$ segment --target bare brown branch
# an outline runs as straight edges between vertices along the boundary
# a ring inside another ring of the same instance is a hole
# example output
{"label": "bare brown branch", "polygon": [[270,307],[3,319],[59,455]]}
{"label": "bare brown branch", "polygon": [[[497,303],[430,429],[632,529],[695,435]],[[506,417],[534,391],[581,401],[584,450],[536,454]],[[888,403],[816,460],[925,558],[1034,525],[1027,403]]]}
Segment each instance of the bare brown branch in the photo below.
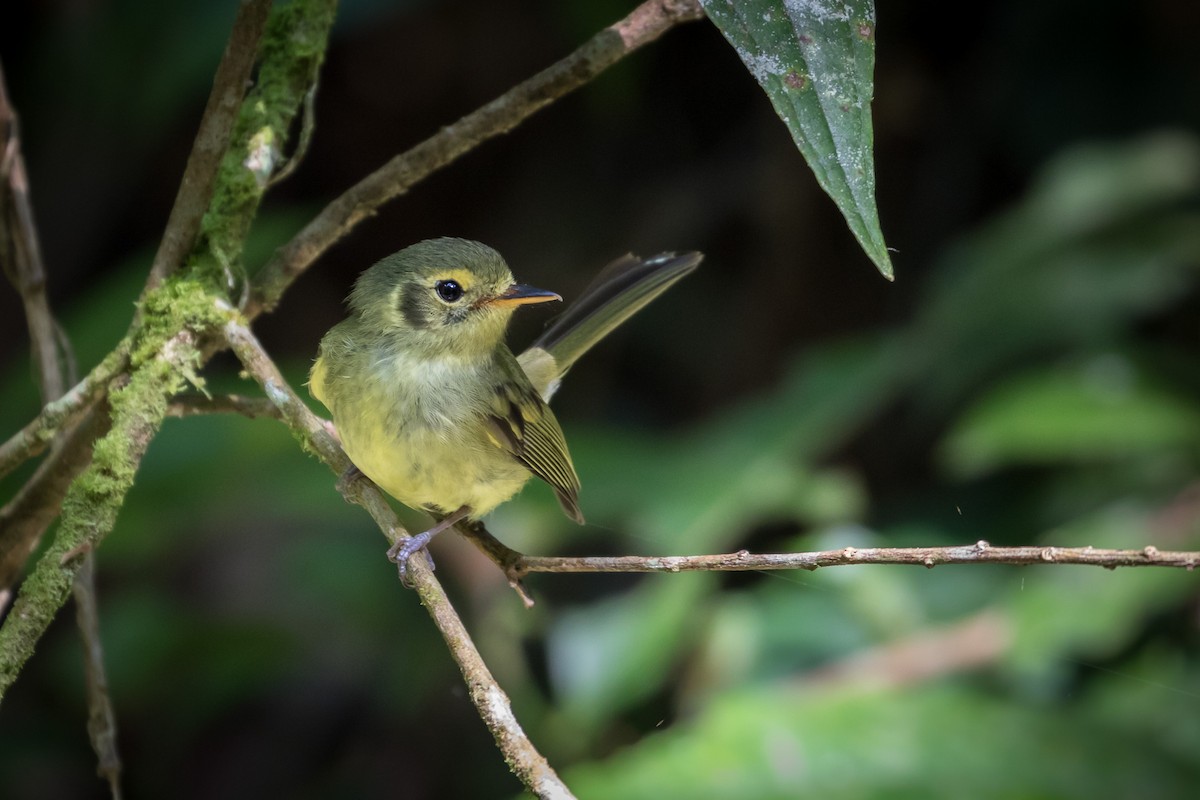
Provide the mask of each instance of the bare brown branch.
{"label": "bare brown branch", "polygon": [[[461,620],[432,571],[423,559],[412,559],[407,574],[423,605],[433,619],[463,675],[472,701],[490,731],[510,768],[529,789],[541,798],[572,798],[572,794],[524,732],[512,711],[510,700],[488,669]],[[282,417],[298,436],[337,473],[343,472],[350,463],[323,421],[309,410],[287,383],[248,327],[228,308],[231,317],[224,330],[230,345],[248,372],[261,386],[269,399],[277,404]],[[345,491],[346,498],[366,509],[391,543],[408,536],[385,497],[369,480],[351,481]]]}
{"label": "bare brown branch", "polygon": [[508,562],[509,576],[519,578],[533,572],[569,573],[574,572],[644,572],[814,570],[821,567],[869,564],[906,564],[931,568],[939,565],[985,563],[1014,565],[1061,564],[1093,565],[1107,568],[1152,566],[1182,568],[1190,571],[1200,565],[1200,551],[1162,551],[1154,547],[1132,550],[1040,546],[994,547],[983,540],[971,545],[948,547],[847,548],[799,553],[753,554],[744,550],[729,554],[686,556],[565,557],[524,556]]}
{"label": "bare brown branch", "polygon": [[277,406],[265,398],[251,397],[240,395],[217,395],[209,397],[197,394],[178,395],[171,403],[168,410],[168,416],[179,418],[191,416],[219,414],[236,414],[251,418],[264,417],[281,419],[281,414]]}
{"label": "bare brown branch", "polygon": [[84,558],[74,583],[77,624],[81,632],[85,651],[84,658],[89,707],[87,729],[98,759],[97,772],[108,783],[111,796],[116,800],[122,796],[120,780],[122,765],[117,746],[116,716],[111,703],[103,655],[102,640],[99,634],[99,616],[95,584],[95,552]]}
{"label": "bare brown branch", "polygon": [[[0,72],[0,126],[8,140],[2,145],[4,186],[0,188],[0,255],[22,299],[43,403],[59,400],[68,385],[77,382],[76,363],[67,336],[51,312],[47,292],[47,276],[34,220],[28,180],[17,134],[16,117],[8,101],[2,72]],[[66,487],[91,458],[90,438],[82,442],[78,433],[91,438],[91,426],[85,424],[74,432],[56,437],[55,453],[13,500],[0,510],[0,525],[5,527],[0,539],[0,591],[6,600],[28,553],[34,548],[52,519],[57,516]],[[108,690],[96,598],[94,553],[86,555],[73,586],[77,609],[77,623],[84,648],[85,681],[89,710],[88,733],[99,761],[98,773],[105,778],[115,799],[121,798],[120,759],[117,751],[115,715]],[[7,527],[9,521],[16,522],[16,531]]]}
{"label": "bare brown branch", "polygon": [[[27,560],[45,531],[60,513],[63,498],[69,486],[91,461],[93,443],[107,432],[110,421],[106,404],[102,403],[90,412],[55,446],[53,451],[38,467],[28,482],[0,510],[0,591],[8,591],[15,585]],[[7,602],[0,602],[0,610],[7,607]]]}
{"label": "bare brown branch", "polygon": [[46,289],[46,277],[34,217],[29,184],[21,148],[17,115],[8,98],[3,72],[0,67],[0,263],[22,299],[30,336],[32,358],[37,370],[43,403],[60,397],[67,386],[63,364],[70,359],[60,350],[64,340],[59,327],[50,310]]}
{"label": "bare brown branch", "polygon": [[266,264],[257,277],[254,290],[244,310],[248,320],[274,308],[289,285],[325,251],[389,201],[409,191],[417,183],[492,137],[508,132],[542,108],[583,85],[626,56],[681,23],[701,18],[703,13],[698,0],[650,0],[641,4],[630,15],[598,33],[575,52],[385,164],[329,204]]}

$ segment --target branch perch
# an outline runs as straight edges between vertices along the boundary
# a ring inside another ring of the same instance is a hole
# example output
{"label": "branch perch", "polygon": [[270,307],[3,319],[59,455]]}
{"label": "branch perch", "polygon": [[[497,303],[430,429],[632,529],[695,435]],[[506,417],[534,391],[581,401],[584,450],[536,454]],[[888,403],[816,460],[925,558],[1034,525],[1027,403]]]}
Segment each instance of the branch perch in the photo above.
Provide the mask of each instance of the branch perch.
{"label": "branch perch", "polygon": [[[441,585],[423,558],[410,561],[408,578],[445,641],[466,682],[471,700],[489,729],[511,770],[528,788],[541,798],[573,798],[572,794],[524,732],[512,711],[510,700],[489,670]],[[231,308],[224,307],[230,318],[223,328],[226,338],[248,373],[258,382],[290,428],[306,447],[339,474],[351,464],[322,420],[313,413],[289,386],[252,332]],[[345,491],[346,498],[367,510],[391,544],[409,535],[378,488],[367,480],[352,481]]]}
{"label": "branch perch", "polygon": [[75,578],[74,591],[77,621],[84,649],[85,681],[88,688],[88,715],[87,730],[98,759],[97,773],[107,781],[113,800],[120,800],[122,795],[120,778],[123,767],[117,744],[117,723],[109,692],[108,678],[104,665],[103,645],[99,629],[99,612],[95,584],[95,553],[91,552],[81,560],[80,569]]}
{"label": "branch perch", "polygon": [[518,579],[530,573],[591,573],[602,572],[625,573],[717,571],[815,570],[822,567],[869,564],[906,564],[932,568],[939,565],[985,563],[1016,565],[1020,566],[1051,563],[1101,566],[1106,568],[1151,566],[1181,568],[1191,571],[1200,565],[1200,551],[1161,551],[1154,547],[1132,550],[1040,546],[994,547],[982,540],[972,545],[941,547],[854,548],[796,553],[754,554],[744,550],[729,554],[686,556],[638,556],[590,557],[518,556],[501,563],[511,579]]}

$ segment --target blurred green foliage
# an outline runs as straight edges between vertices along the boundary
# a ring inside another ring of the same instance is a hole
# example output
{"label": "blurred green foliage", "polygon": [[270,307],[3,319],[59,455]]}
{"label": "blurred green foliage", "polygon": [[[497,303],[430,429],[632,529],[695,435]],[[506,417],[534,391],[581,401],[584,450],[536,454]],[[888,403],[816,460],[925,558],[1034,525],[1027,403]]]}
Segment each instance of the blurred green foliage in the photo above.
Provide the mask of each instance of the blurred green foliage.
{"label": "blurred green foliage", "polygon": [[[879,312],[802,345],[775,330],[798,307],[800,290],[780,273],[801,270],[774,250],[777,270],[748,275],[744,263],[712,255],[701,271],[631,326],[654,366],[625,376],[599,348],[563,388],[566,405],[589,387],[618,397],[625,416],[561,414],[582,479],[589,527],[570,530],[544,487],[533,486],[489,521],[497,536],[526,552],[686,553],[966,542],[1200,549],[1200,325],[1191,311],[1200,290],[1200,140],[1177,131],[1067,148],[1044,164],[1019,197],[957,237],[930,245],[936,256],[894,321]],[[1072,567],[841,567],[812,573],[530,577],[538,606],[526,612],[495,570],[459,540],[435,546],[440,573],[526,729],[581,797],[1065,798],[1190,796],[1200,776],[1200,593],[1192,572]],[[115,531],[99,553],[102,623],[130,796],[259,797],[507,796],[519,791],[470,705],[443,644],[381,556],[386,544],[362,512],[341,502],[330,476],[274,421],[218,417],[168,420],[149,453]],[[79,647],[64,613],[0,710],[0,795],[17,799],[103,796],[87,745]],[[124,332],[153,247],[133,248],[60,311],[85,369]],[[27,362],[17,359],[0,372],[0,431],[16,430],[37,408]],[[299,202],[266,208],[246,262],[257,263],[312,210]],[[649,371],[689,382],[666,405],[688,409],[673,425],[642,412]],[[275,339],[289,381],[303,383],[316,330],[307,342]],[[227,359],[208,370],[212,391],[254,391]],[[314,307],[290,294],[276,317],[306,317]],[[195,82],[192,49],[184,47],[174,82]],[[335,317],[344,286],[321,290],[322,313]],[[748,264],[757,242],[747,233],[733,238]],[[687,195],[718,195],[702,174]],[[14,492],[27,469],[0,483],[0,498]],[[803,274],[841,270],[817,258]],[[797,158],[788,181],[810,182]],[[749,170],[736,150],[730,174]],[[754,215],[785,228],[768,208]],[[642,85],[626,71],[617,87]],[[706,389],[708,405],[686,405]]]}
{"label": "blurred green foliage", "polygon": [[[1183,642],[1162,641],[1147,620],[1196,603],[1196,580],[1190,573],[1062,568],[996,571],[962,570],[955,583],[978,580],[988,588],[956,599],[937,590],[945,575],[867,567],[757,583],[735,592],[718,592],[714,575],[648,580],[616,599],[558,616],[547,635],[559,711],[585,731],[604,731],[603,719],[666,691],[673,707],[693,710],[667,731],[566,776],[582,796],[820,797],[1183,797],[1200,774],[1200,727],[1189,721],[1200,694],[1194,621]],[[1188,353],[1129,351],[1128,336],[1138,319],[1195,287],[1200,253],[1195,140],[1169,136],[1071,154],[1048,168],[1044,181],[1025,202],[950,252],[930,298],[911,326],[864,348],[833,347],[796,362],[806,393],[786,381],[756,408],[730,414],[728,450],[704,450],[706,431],[691,431],[683,461],[741,465],[721,489],[700,485],[676,495],[660,481],[634,528],[665,552],[698,540],[702,551],[736,546],[737,518],[782,518],[815,532],[786,545],[806,548],[896,543],[896,534],[859,529],[868,501],[851,478],[819,470],[820,457],[890,404],[957,406],[940,445],[946,468],[936,502],[946,503],[982,484],[1036,472],[1037,488],[1021,496],[1021,515],[1057,522],[1040,530],[1007,530],[1006,541],[1070,546],[1195,548],[1200,542],[1196,505],[1200,423],[1194,375],[1165,368],[1188,362]],[[883,690],[906,666],[881,660],[874,673],[807,685],[806,670],[906,638],[947,613],[953,617],[990,611],[1006,620],[1014,639],[975,682]],[[962,537],[915,508],[896,524],[922,530],[913,543],[945,545]],[[661,444],[642,438],[643,449],[624,454],[611,465],[655,463]],[[1147,700],[1109,705],[1128,691]],[[819,506],[806,501],[811,491],[827,497]]]}

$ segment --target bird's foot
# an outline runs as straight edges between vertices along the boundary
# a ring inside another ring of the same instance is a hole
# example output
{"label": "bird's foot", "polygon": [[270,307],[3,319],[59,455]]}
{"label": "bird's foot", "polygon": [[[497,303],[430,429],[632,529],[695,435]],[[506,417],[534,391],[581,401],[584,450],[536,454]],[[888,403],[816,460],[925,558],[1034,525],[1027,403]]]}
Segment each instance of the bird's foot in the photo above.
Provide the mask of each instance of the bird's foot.
{"label": "bird's foot", "polygon": [[438,521],[432,528],[415,535],[398,541],[387,550],[387,558],[397,564],[399,575],[403,584],[411,588],[412,584],[408,576],[408,560],[419,551],[424,552],[430,570],[435,569],[435,565],[426,547],[433,537],[470,515],[470,507],[464,505],[454,512]]}
{"label": "bird's foot", "polygon": [[397,564],[400,579],[405,586],[409,588],[413,586],[408,575],[408,562],[410,557],[419,551],[423,553],[431,571],[437,568],[426,547],[436,531],[432,529],[398,541],[387,551],[387,558]]}

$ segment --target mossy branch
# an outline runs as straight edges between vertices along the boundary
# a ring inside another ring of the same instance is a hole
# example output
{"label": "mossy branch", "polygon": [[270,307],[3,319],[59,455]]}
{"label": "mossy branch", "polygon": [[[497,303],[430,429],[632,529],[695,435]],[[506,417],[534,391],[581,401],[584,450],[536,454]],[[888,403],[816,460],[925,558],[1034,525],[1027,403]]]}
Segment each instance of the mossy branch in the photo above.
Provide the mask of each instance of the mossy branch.
{"label": "mossy branch", "polygon": [[205,213],[209,209],[222,162],[229,148],[234,129],[259,51],[272,0],[242,0],[230,37],[215,74],[213,84],[163,237],[155,256],[147,283],[147,290],[155,288],[168,276],[179,268],[196,243]]}
{"label": "mossy branch", "polygon": [[213,194],[190,265],[196,274],[220,284],[228,292],[244,284],[244,267],[241,260],[243,245],[273,174],[284,162],[283,150],[293,121],[316,83],[336,9],[336,0],[293,0],[273,8],[263,37],[257,82],[242,104],[232,134],[232,143],[223,159]]}
{"label": "mossy branch", "polygon": [[196,354],[194,332],[184,329],[162,347],[162,355],[134,370],[127,386],[110,394],[112,429],[95,443],[91,464],[70,487],[64,501],[60,527],[55,538],[24,583],[19,595],[0,632],[0,699],[12,684],[50,622],[71,594],[73,580],[80,567],[82,556],[94,549],[113,526],[144,453],[167,412],[168,399],[185,384],[185,375],[193,366]]}
{"label": "mossy branch", "polygon": [[[216,81],[209,106],[216,109],[217,119],[205,118],[206,135],[198,135],[195,147],[206,151],[192,157],[147,286],[153,286],[175,269],[174,259],[180,240],[194,243],[185,265],[190,275],[209,281],[224,294],[234,289],[241,271],[240,252],[267,185],[269,170],[298,110],[309,96],[325,49],[337,0],[296,0],[273,8],[261,44],[259,77],[255,87],[242,102],[231,137],[232,145],[222,158],[211,193],[204,175],[214,158],[214,141],[222,138],[218,127],[231,123],[224,109],[231,83],[255,60],[253,49],[259,37],[239,28],[257,24],[254,6],[263,5],[259,0],[246,0],[224,59],[237,61],[223,81]],[[45,406],[35,419],[0,446],[0,477],[46,448],[58,432],[73,426],[86,416],[117,380],[125,380],[129,371],[130,342],[140,327],[136,323],[129,334],[87,377],[58,400]],[[66,483],[43,479],[34,493],[57,510]],[[76,436],[77,445],[62,455],[68,463],[85,464],[90,441]],[[189,233],[200,198],[206,208],[200,237]],[[28,553],[20,541],[5,549]],[[37,538],[44,527],[27,526]],[[7,541],[7,530],[0,530],[0,541]]]}
{"label": "mossy branch", "polygon": [[128,341],[125,340],[113,350],[86,376],[60,398],[46,404],[35,418],[0,446],[0,479],[28,459],[44,451],[60,431],[73,425],[80,420],[100,397],[107,392],[109,382],[128,368]]}
{"label": "mossy branch", "polygon": [[[83,416],[108,393],[111,407],[111,428],[94,445],[91,463],[66,491],[59,534],[26,581],[19,598],[0,631],[0,696],[9,687],[59,607],[66,601],[80,554],[94,548],[111,528],[145,450],[168,411],[170,398],[188,383],[199,384],[196,374],[212,350],[202,340],[216,313],[213,302],[233,289],[243,243],[266,187],[273,160],[263,158],[276,152],[310,89],[324,53],[336,5],[335,0],[296,0],[273,8],[262,43],[259,82],[242,105],[231,146],[222,163],[197,243],[179,275],[146,292],[130,334],[91,376],[4,446],[0,466],[13,466],[37,451],[60,427]],[[56,507],[62,494],[42,498],[46,507]]]}

